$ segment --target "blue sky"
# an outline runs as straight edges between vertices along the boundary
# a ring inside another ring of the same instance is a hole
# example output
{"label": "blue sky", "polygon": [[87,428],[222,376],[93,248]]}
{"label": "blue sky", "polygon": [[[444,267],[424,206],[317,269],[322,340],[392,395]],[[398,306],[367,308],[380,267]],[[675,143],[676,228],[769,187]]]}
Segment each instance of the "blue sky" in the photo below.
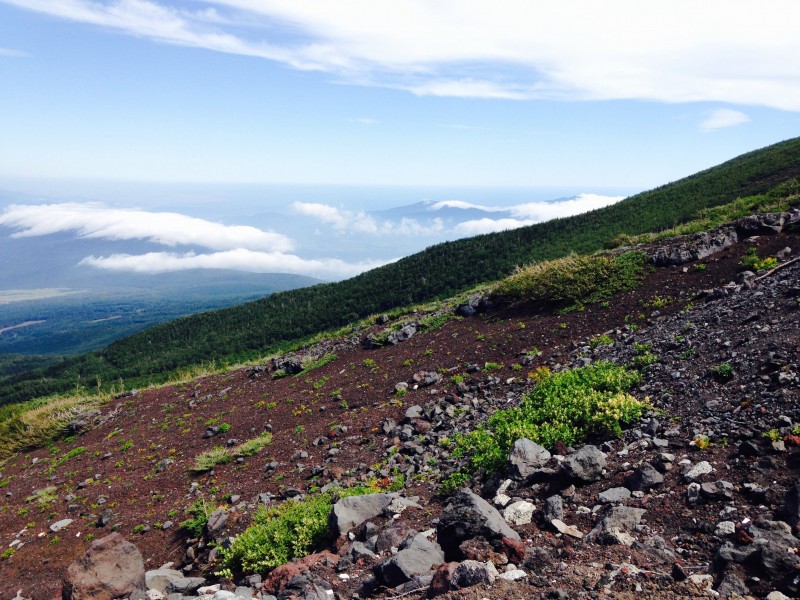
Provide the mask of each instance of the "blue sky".
{"label": "blue sky", "polygon": [[734,155],[800,134],[800,46],[792,26],[800,16],[797,2],[672,1],[668,3],[568,1],[558,3],[385,1],[161,0],[0,0],[0,177],[75,177],[119,180],[452,185],[558,185],[652,187],[718,163]]}
{"label": "blue sky", "polygon": [[[124,209],[162,210],[158,222],[179,203],[152,200],[175,192],[171,184],[276,184],[387,186],[440,186],[444,189],[554,187],[608,195],[651,188],[707,168],[741,153],[800,135],[800,4],[794,0],[724,1],[561,0],[557,3],[522,0],[306,0],[0,0],[0,188],[19,194],[8,201],[20,205],[42,196],[68,198],[71,194]],[[338,236],[365,234],[324,216],[333,208],[356,219],[368,206],[304,196],[307,205],[325,204],[313,218]],[[188,201],[184,216],[226,220],[220,212],[247,216],[245,209],[233,206],[199,215],[196,202]],[[227,194],[193,193],[221,206]],[[294,240],[296,256],[314,259]],[[132,189],[152,191],[124,202]],[[498,199],[492,204],[521,206],[524,202]],[[19,220],[5,209],[6,228]],[[375,207],[387,208],[389,201],[375,196]],[[432,200],[465,200],[448,194]],[[376,237],[392,228],[378,224]],[[284,209],[299,199],[286,197]]]}

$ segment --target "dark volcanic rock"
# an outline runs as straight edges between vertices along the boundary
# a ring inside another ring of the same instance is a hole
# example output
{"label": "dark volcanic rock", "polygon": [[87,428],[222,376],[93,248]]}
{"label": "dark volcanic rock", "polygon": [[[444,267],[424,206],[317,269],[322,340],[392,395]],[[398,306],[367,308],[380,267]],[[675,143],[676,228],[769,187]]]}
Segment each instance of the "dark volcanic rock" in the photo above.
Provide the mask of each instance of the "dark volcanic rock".
{"label": "dark volcanic rock", "polygon": [[437,538],[448,560],[459,560],[463,558],[459,546],[463,541],[481,536],[491,543],[493,547],[498,548],[502,547],[502,539],[520,540],[519,536],[506,522],[497,510],[467,488],[463,488],[455,494],[442,512],[437,528]]}

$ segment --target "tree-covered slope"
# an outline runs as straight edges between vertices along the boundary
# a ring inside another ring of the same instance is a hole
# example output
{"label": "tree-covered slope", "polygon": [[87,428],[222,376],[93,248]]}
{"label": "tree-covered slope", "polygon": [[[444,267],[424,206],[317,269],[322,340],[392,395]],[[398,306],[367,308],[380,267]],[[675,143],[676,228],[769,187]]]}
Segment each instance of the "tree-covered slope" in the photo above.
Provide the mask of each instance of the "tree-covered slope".
{"label": "tree-covered slope", "polygon": [[573,217],[559,219],[519,229],[439,244],[413,255],[345,281],[278,293],[263,299],[232,308],[199,314],[163,324],[112,344],[104,350],[64,361],[42,372],[23,374],[5,381],[0,392],[0,404],[14,402],[49,393],[71,389],[78,383],[89,386],[99,380],[109,383],[122,379],[127,386],[162,380],[177,368],[210,360],[233,361],[254,357],[277,349],[288,342],[356,320],[369,314],[452,294],[476,284],[504,277],[517,265],[563,256],[570,252],[585,253],[599,249],[620,233],[636,234],[668,228],[693,217],[699,210],[729,202],[739,197],[763,193],[780,183],[800,176],[800,137],[741,156],[686,178],[631,197],[612,206]]}

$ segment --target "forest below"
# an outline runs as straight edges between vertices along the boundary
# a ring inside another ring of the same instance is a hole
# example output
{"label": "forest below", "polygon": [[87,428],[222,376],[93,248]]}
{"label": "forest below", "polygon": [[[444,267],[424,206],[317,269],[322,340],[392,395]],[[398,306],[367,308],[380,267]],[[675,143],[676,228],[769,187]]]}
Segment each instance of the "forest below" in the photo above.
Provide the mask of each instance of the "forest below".
{"label": "forest below", "polygon": [[575,253],[586,254],[611,246],[619,236],[661,231],[692,219],[705,209],[728,203],[740,198],[762,194],[800,176],[800,137],[742,155],[709,169],[595,211],[512,230],[443,243],[348,280],[277,293],[263,299],[230,308],[197,314],[165,323],[110,344],[104,349],[61,360],[47,368],[10,375],[0,380],[0,405],[72,390],[77,386],[92,387],[115,384],[128,388],[166,381],[175,371],[203,363],[231,364],[264,356],[296,344],[314,334],[340,327],[376,313],[454,295],[477,285],[507,276],[518,266]]}

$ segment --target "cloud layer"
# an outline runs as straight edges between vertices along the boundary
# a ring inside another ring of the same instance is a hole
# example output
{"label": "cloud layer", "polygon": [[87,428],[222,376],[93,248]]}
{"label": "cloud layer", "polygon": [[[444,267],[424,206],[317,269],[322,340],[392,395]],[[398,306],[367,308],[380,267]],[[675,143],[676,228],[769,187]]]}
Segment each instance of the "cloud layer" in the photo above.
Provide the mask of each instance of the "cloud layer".
{"label": "cloud layer", "polygon": [[[390,235],[439,236],[446,238],[463,237],[517,228],[556,218],[566,217],[605,207],[622,200],[625,196],[606,196],[594,194],[580,194],[573,198],[547,202],[533,202],[507,207],[480,205],[458,200],[448,200],[432,203],[427,207],[428,219],[417,219],[405,217],[398,221],[379,222],[371,215],[362,211],[355,212],[320,203],[293,203],[294,211],[329,225],[338,233],[355,232],[364,234],[385,236]],[[484,212],[486,216],[478,219],[463,219],[457,213],[468,210]],[[443,219],[440,215],[446,210],[450,210],[449,218]]]}
{"label": "cloud layer", "polygon": [[113,240],[143,240],[167,246],[194,245],[216,250],[229,250],[243,247],[253,249],[284,252],[293,249],[293,242],[284,235],[247,226],[228,226],[176,213],[106,208],[102,205],[86,203],[61,203],[40,205],[9,205],[0,216],[0,225],[17,229],[12,237],[33,237],[62,232],[73,232],[80,237]]}
{"label": "cloud layer", "polygon": [[437,218],[433,218],[426,224],[420,223],[415,219],[404,217],[397,221],[384,221],[379,223],[374,217],[363,211],[351,211],[319,203],[311,203],[295,202],[292,206],[293,210],[299,214],[314,218],[333,227],[336,232],[341,233],[351,232],[373,235],[398,235],[409,236],[436,235],[444,230],[443,222]]}
{"label": "cloud layer", "polygon": [[[249,226],[225,225],[177,213],[112,208],[93,203],[52,203],[39,205],[10,204],[0,215],[0,226],[13,230],[11,237],[20,238],[70,233],[79,238],[115,241],[140,240],[168,247],[170,251],[156,251],[139,254],[113,253],[107,256],[87,256],[79,264],[100,269],[141,273],[159,273],[191,269],[231,269],[252,272],[289,272],[333,279],[349,277],[392,261],[357,258],[349,262],[336,258],[304,258],[293,252],[296,243],[286,235]],[[400,237],[408,248],[439,241],[515,228],[555,218],[567,216],[607,206],[623,198],[582,194],[573,198],[550,202],[533,202],[507,207],[474,204],[458,200],[424,203],[396,209],[392,218],[318,203],[293,203],[292,208],[294,215],[331,228],[339,236],[360,241],[368,237],[374,241],[360,245],[363,249],[360,255],[377,252],[377,244],[382,244],[384,255],[396,256]]]}
{"label": "cloud layer", "polygon": [[17,230],[11,237],[33,237],[59,233],[73,233],[78,237],[116,241],[125,240],[141,240],[169,247],[187,246],[205,248],[213,251],[205,253],[151,252],[137,255],[115,254],[103,257],[88,256],[80,264],[102,269],[143,273],[157,273],[193,269],[231,269],[252,272],[289,272],[336,279],[348,277],[383,264],[388,261],[367,261],[350,263],[336,259],[306,259],[288,252],[294,248],[293,241],[284,235],[247,226],[229,226],[176,213],[115,209],[96,204],[62,203],[42,205],[9,205],[0,216],[0,225]]}
{"label": "cloud layer", "polygon": [[204,254],[153,252],[141,255],[115,254],[105,257],[90,256],[82,260],[80,264],[108,270],[141,273],[160,273],[193,269],[228,269],[259,273],[300,273],[338,279],[349,277],[384,264],[388,261],[367,261],[356,263],[350,263],[337,259],[304,259],[292,254],[257,252],[242,248],[234,250]]}
{"label": "cloud layer", "polygon": [[796,0],[772,0],[767,11],[751,2],[677,0],[659,4],[630,0],[563,0],[557,3],[534,3],[524,0],[429,1],[425,0],[307,0],[299,3],[285,0],[208,0],[203,8],[181,8],[164,0],[0,0],[7,4],[160,42],[263,58],[298,69],[322,71],[348,83],[397,88],[421,95],[518,99],[558,99],[581,100],[634,99],[673,102],[710,101],[800,110],[800,69],[787,57],[800,55],[800,38],[795,31],[800,9]]}

